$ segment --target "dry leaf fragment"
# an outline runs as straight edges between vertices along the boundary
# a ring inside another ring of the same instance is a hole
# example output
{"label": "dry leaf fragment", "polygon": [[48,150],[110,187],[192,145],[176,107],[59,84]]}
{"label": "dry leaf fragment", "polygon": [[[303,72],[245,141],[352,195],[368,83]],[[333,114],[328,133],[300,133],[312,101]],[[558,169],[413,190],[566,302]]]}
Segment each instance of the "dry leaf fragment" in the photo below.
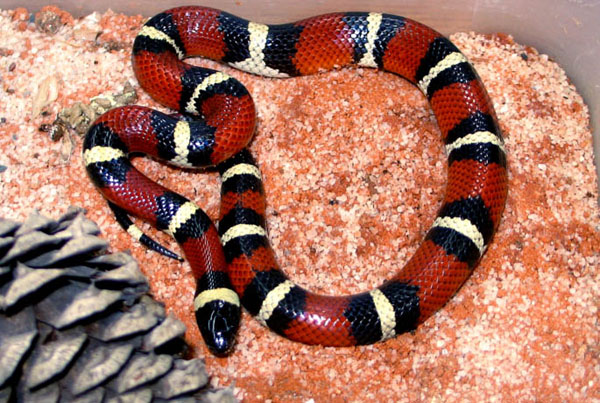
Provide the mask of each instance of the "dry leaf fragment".
{"label": "dry leaf fragment", "polygon": [[58,95],[58,78],[54,75],[50,75],[43,80],[40,84],[37,92],[33,99],[32,112],[34,118],[38,116],[46,106],[53,102],[57,99]]}

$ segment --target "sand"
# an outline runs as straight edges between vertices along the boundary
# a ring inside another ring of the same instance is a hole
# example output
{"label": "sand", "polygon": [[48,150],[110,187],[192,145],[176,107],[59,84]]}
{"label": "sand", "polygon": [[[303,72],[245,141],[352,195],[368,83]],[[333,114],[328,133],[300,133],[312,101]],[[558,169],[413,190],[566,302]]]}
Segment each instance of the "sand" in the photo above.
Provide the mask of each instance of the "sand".
{"label": "sand", "polygon": [[[22,220],[34,209],[57,218],[70,205],[82,206],[100,226],[113,251],[130,250],[151,282],[152,292],[170,312],[186,323],[191,356],[205,358],[214,386],[234,385],[236,396],[244,401],[303,402],[411,401],[600,401],[598,309],[600,298],[600,217],[588,109],[560,66],[536,50],[514,42],[510,36],[457,33],[450,37],[476,67],[493,101],[505,136],[509,167],[509,198],[498,233],[471,278],[448,304],[415,331],[380,344],[351,348],[308,347],[280,338],[244,312],[236,349],[229,358],[213,358],[203,345],[192,312],[194,281],[187,263],[178,263],[146,250],[121,229],[85,173],[81,156],[82,137],[68,129],[60,140],[52,141],[49,131],[59,112],[79,102],[88,103],[92,97],[122,92],[127,81],[136,89],[139,104],[160,108],[139,88],[130,66],[131,43],[144,18],[107,13],[76,19],[56,8],[47,8],[51,19],[36,22],[25,9],[0,11],[0,216]],[[245,83],[257,104],[258,130],[250,148],[260,164],[265,182],[270,239],[282,268],[294,281],[317,292],[352,293],[375,287],[407,261],[431,224],[443,197],[447,166],[436,122],[425,99],[415,87],[391,74],[364,69],[349,69],[285,80],[260,78],[206,61],[193,62],[221,69]],[[135,158],[135,165],[160,183],[196,201],[214,218],[218,218],[219,175],[180,170],[146,158]],[[178,252],[176,242],[141,222],[139,226]]]}

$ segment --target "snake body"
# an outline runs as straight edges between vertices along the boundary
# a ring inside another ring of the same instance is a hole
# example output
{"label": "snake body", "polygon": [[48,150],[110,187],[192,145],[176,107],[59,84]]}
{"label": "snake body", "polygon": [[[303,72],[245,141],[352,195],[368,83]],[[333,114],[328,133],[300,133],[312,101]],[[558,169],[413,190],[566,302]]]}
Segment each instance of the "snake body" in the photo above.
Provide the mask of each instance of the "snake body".
{"label": "snake body", "polygon": [[[194,304],[198,326],[210,350],[219,355],[230,351],[239,322],[240,305],[270,329],[290,339],[304,343],[331,346],[348,346],[374,343],[413,329],[446,303],[464,283],[486,249],[498,225],[507,197],[506,157],[497,118],[483,85],[470,63],[449,40],[428,27],[407,18],[377,13],[333,13],[283,25],[265,25],[248,21],[222,11],[201,7],[180,7],[160,13],[144,24],[133,45],[133,66],[140,85],[157,101],[180,112],[171,116],[138,105],[114,109],[101,116],[90,129],[84,141],[84,159],[90,178],[110,204],[120,224],[144,244],[171,257],[177,257],[135,228],[128,216],[135,215],[172,235],[180,245],[198,283]],[[188,65],[182,59],[193,56],[207,57],[255,74],[273,77],[299,76],[351,65],[376,68],[400,75],[418,86],[429,101],[439,126],[448,156],[448,181],[443,204],[419,248],[403,269],[372,291],[347,296],[318,295],[297,286],[280,269],[268,241],[265,216],[266,203],[259,169],[247,148],[256,124],[254,104],[250,94],[240,82],[221,72]],[[198,205],[152,181],[131,165],[130,154],[141,152],[183,167],[217,166],[222,182],[222,200],[218,230]]]}

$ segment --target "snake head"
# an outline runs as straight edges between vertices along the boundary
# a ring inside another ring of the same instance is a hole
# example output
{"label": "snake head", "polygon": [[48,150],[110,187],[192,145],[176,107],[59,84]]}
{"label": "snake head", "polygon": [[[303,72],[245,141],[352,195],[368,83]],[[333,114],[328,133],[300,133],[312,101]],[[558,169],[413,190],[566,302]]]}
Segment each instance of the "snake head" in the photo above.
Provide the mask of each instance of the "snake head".
{"label": "snake head", "polygon": [[217,356],[227,356],[231,351],[235,343],[235,337],[239,326],[240,318],[240,307],[227,301],[221,300],[214,300],[206,304],[196,311],[196,317],[197,323],[206,344],[211,352]]}

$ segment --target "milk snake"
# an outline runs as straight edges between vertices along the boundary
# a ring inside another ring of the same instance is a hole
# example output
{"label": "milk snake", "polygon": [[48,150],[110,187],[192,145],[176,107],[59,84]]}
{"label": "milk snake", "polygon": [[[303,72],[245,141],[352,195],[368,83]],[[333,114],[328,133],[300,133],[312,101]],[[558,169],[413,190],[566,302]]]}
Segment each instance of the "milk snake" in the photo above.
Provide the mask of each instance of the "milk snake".
{"label": "milk snake", "polygon": [[[162,12],[146,22],[133,43],[133,66],[140,85],[157,101],[179,112],[170,116],[141,106],[121,107],[108,112],[96,120],[84,140],[84,162],[91,178],[116,214],[117,221],[141,242],[167,256],[178,257],[142,233],[128,217],[135,215],[172,235],[180,245],[198,283],[194,305],[199,328],[210,350],[218,355],[230,352],[239,323],[240,305],[275,332],[298,342],[331,346],[348,346],[374,343],[413,329],[446,303],[463,284],[486,249],[499,223],[507,195],[506,155],[493,107],[483,86],[472,66],[450,41],[428,27],[407,18],[377,13],[333,13],[283,25],[264,25],[247,21],[222,11],[201,7],[181,7]],[[204,56],[255,74],[273,77],[306,75],[350,65],[377,68],[400,75],[418,86],[428,99],[437,120],[448,155],[448,181],[442,207],[417,251],[402,270],[373,291],[347,296],[314,295],[291,282],[279,268],[267,238],[265,200],[260,172],[247,147],[256,125],[254,102],[242,83],[223,73],[187,64],[181,60],[191,56]],[[198,205],[152,181],[130,164],[130,153],[143,153],[182,167],[216,166],[222,179],[222,200],[218,230]]]}

